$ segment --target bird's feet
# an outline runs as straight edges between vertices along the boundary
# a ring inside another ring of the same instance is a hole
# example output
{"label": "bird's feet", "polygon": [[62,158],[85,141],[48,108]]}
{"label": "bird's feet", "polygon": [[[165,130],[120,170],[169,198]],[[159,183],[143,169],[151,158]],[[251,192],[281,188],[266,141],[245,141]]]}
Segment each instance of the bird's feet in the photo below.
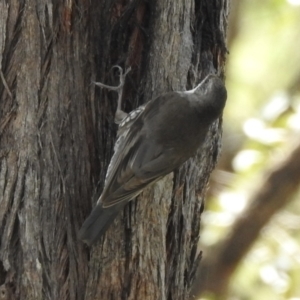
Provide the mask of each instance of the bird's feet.
{"label": "bird's feet", "polygon": [[131,71],[131,67],[125,70],[125,74],[120,66],[116,65],[117,66],[113,66],[113,68],[118,68],[119,71],[120,83],[118,86],[111,86],[104,84],[100,82],[94,82],[94,84],[102,88],[106,88],[110,90],[115,91],[118,93],[118,100],[117,109],[115,114],[115,118],[114,120],[116,124],[118,124],[128,115],[121,109],[122,99],[123,89],[125,82],[126,75]]}

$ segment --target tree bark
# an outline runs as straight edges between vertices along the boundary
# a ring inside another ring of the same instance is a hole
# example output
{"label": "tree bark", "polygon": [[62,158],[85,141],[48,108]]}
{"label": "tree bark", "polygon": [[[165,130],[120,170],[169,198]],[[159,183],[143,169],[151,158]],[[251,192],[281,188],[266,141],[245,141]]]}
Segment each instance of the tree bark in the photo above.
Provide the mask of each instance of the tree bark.
{"label": "tree bark", "polygon": [[8,298],[23,299],[187,299],[199,256],[196,251],[199,235],[200,217],[206,184],[217,159],[220,147],[221,125],[218,121],[212,126],[205,144],[195,158],[191,159],[180,169],[144,192],[138,199],[127,206],[97,245],[90,250],[77,239],[78,230],[97,199],[102,188],[107,167],[111,156],[117,128],[113,123],[116,95],[96,87],[90,83],[97,80],[111,85],[116,84],[117,77],[109,71],[114,64],[133,68],[127,79],[124,94],[125,110],[129,111],[165,91],[191,88],[208,73],[211,65],[222,72],[225,62],[225,35],[228,7],[227,0],[178,1],[95,1],[12,0],[8,2],[0,0],[0,96],[0,160],[0,224],[1,236],[0,259],[0,286]]}

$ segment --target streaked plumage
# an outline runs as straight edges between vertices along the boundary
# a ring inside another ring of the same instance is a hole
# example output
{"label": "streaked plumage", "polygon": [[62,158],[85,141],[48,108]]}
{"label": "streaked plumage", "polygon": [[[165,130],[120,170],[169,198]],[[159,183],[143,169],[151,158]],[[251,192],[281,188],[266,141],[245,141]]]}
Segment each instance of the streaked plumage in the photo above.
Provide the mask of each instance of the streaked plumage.
{"label": "streaked plumage", "polygon": [[210,125],[221,115],[227,96],[225,87],[221,80],[215,75],[208,75],[193,91],[179,92],[170,92],[159,96],[133,111],[120,123],[113,155],[107,173],[104,188],[95,208],[83,224],[79,234],[81,239],[89,245],[93,244],[104,232],[117,215],[129,201],[138,195],[147,186],[160,179],[177,168],[189,158],[194,155],[204,141]]}

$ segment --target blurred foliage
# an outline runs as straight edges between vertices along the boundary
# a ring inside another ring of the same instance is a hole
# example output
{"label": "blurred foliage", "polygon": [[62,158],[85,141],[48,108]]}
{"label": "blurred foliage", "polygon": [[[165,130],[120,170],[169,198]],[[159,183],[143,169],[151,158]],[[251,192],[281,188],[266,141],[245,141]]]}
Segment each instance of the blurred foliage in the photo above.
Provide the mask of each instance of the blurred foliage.
{"label": "blurred foliage", "polygon": [[[205,260],[205,250],[223,238],[238,214],[243,213],[252,190],[257,186],[265,169],[271,166],[279,159],[284,159],[287,151],[292,145],[292,140],[300,138],[300,0],[240,0],[238,17],[232,25],[237,33],[229,46],[229,55],[226,73],[226,82],[229,96],[224,116],[224,152],[219,168],[214,174],[212,187],[211,196],[203,216],[201,242]],[[272,221],[262,231],[260,237],[239,267],[231,281],[228,299],[249,299],[261,300],[286,299],[293,300],[300,299],[300,192],[294,198],[290,205],[273,217]]]}

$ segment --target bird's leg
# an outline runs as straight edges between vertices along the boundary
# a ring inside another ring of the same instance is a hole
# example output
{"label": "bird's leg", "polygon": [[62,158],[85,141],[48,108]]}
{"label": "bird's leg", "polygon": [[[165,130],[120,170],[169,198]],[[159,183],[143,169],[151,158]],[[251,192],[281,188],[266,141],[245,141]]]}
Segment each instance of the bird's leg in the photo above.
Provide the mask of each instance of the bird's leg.
{"label": "bird's leg", "polygon": [[121,107],[122,101],[123,87],[124,87],[126,75],[130,72],[131,68],[130,67],[124,71],[126,72],[124,73],[123,74],[123,69],[119,66],[113,66],[119,69],[120,77],[120,84],[117,86],[112,86],[106,85],[100,82],[94,82],[94,84],[100,87],[115,91],[118,93],[118,100],[117,109],[115,114],[115,118],[114,120],[116,124],[119,124],[127,115],[128,114],[124,112]]}

